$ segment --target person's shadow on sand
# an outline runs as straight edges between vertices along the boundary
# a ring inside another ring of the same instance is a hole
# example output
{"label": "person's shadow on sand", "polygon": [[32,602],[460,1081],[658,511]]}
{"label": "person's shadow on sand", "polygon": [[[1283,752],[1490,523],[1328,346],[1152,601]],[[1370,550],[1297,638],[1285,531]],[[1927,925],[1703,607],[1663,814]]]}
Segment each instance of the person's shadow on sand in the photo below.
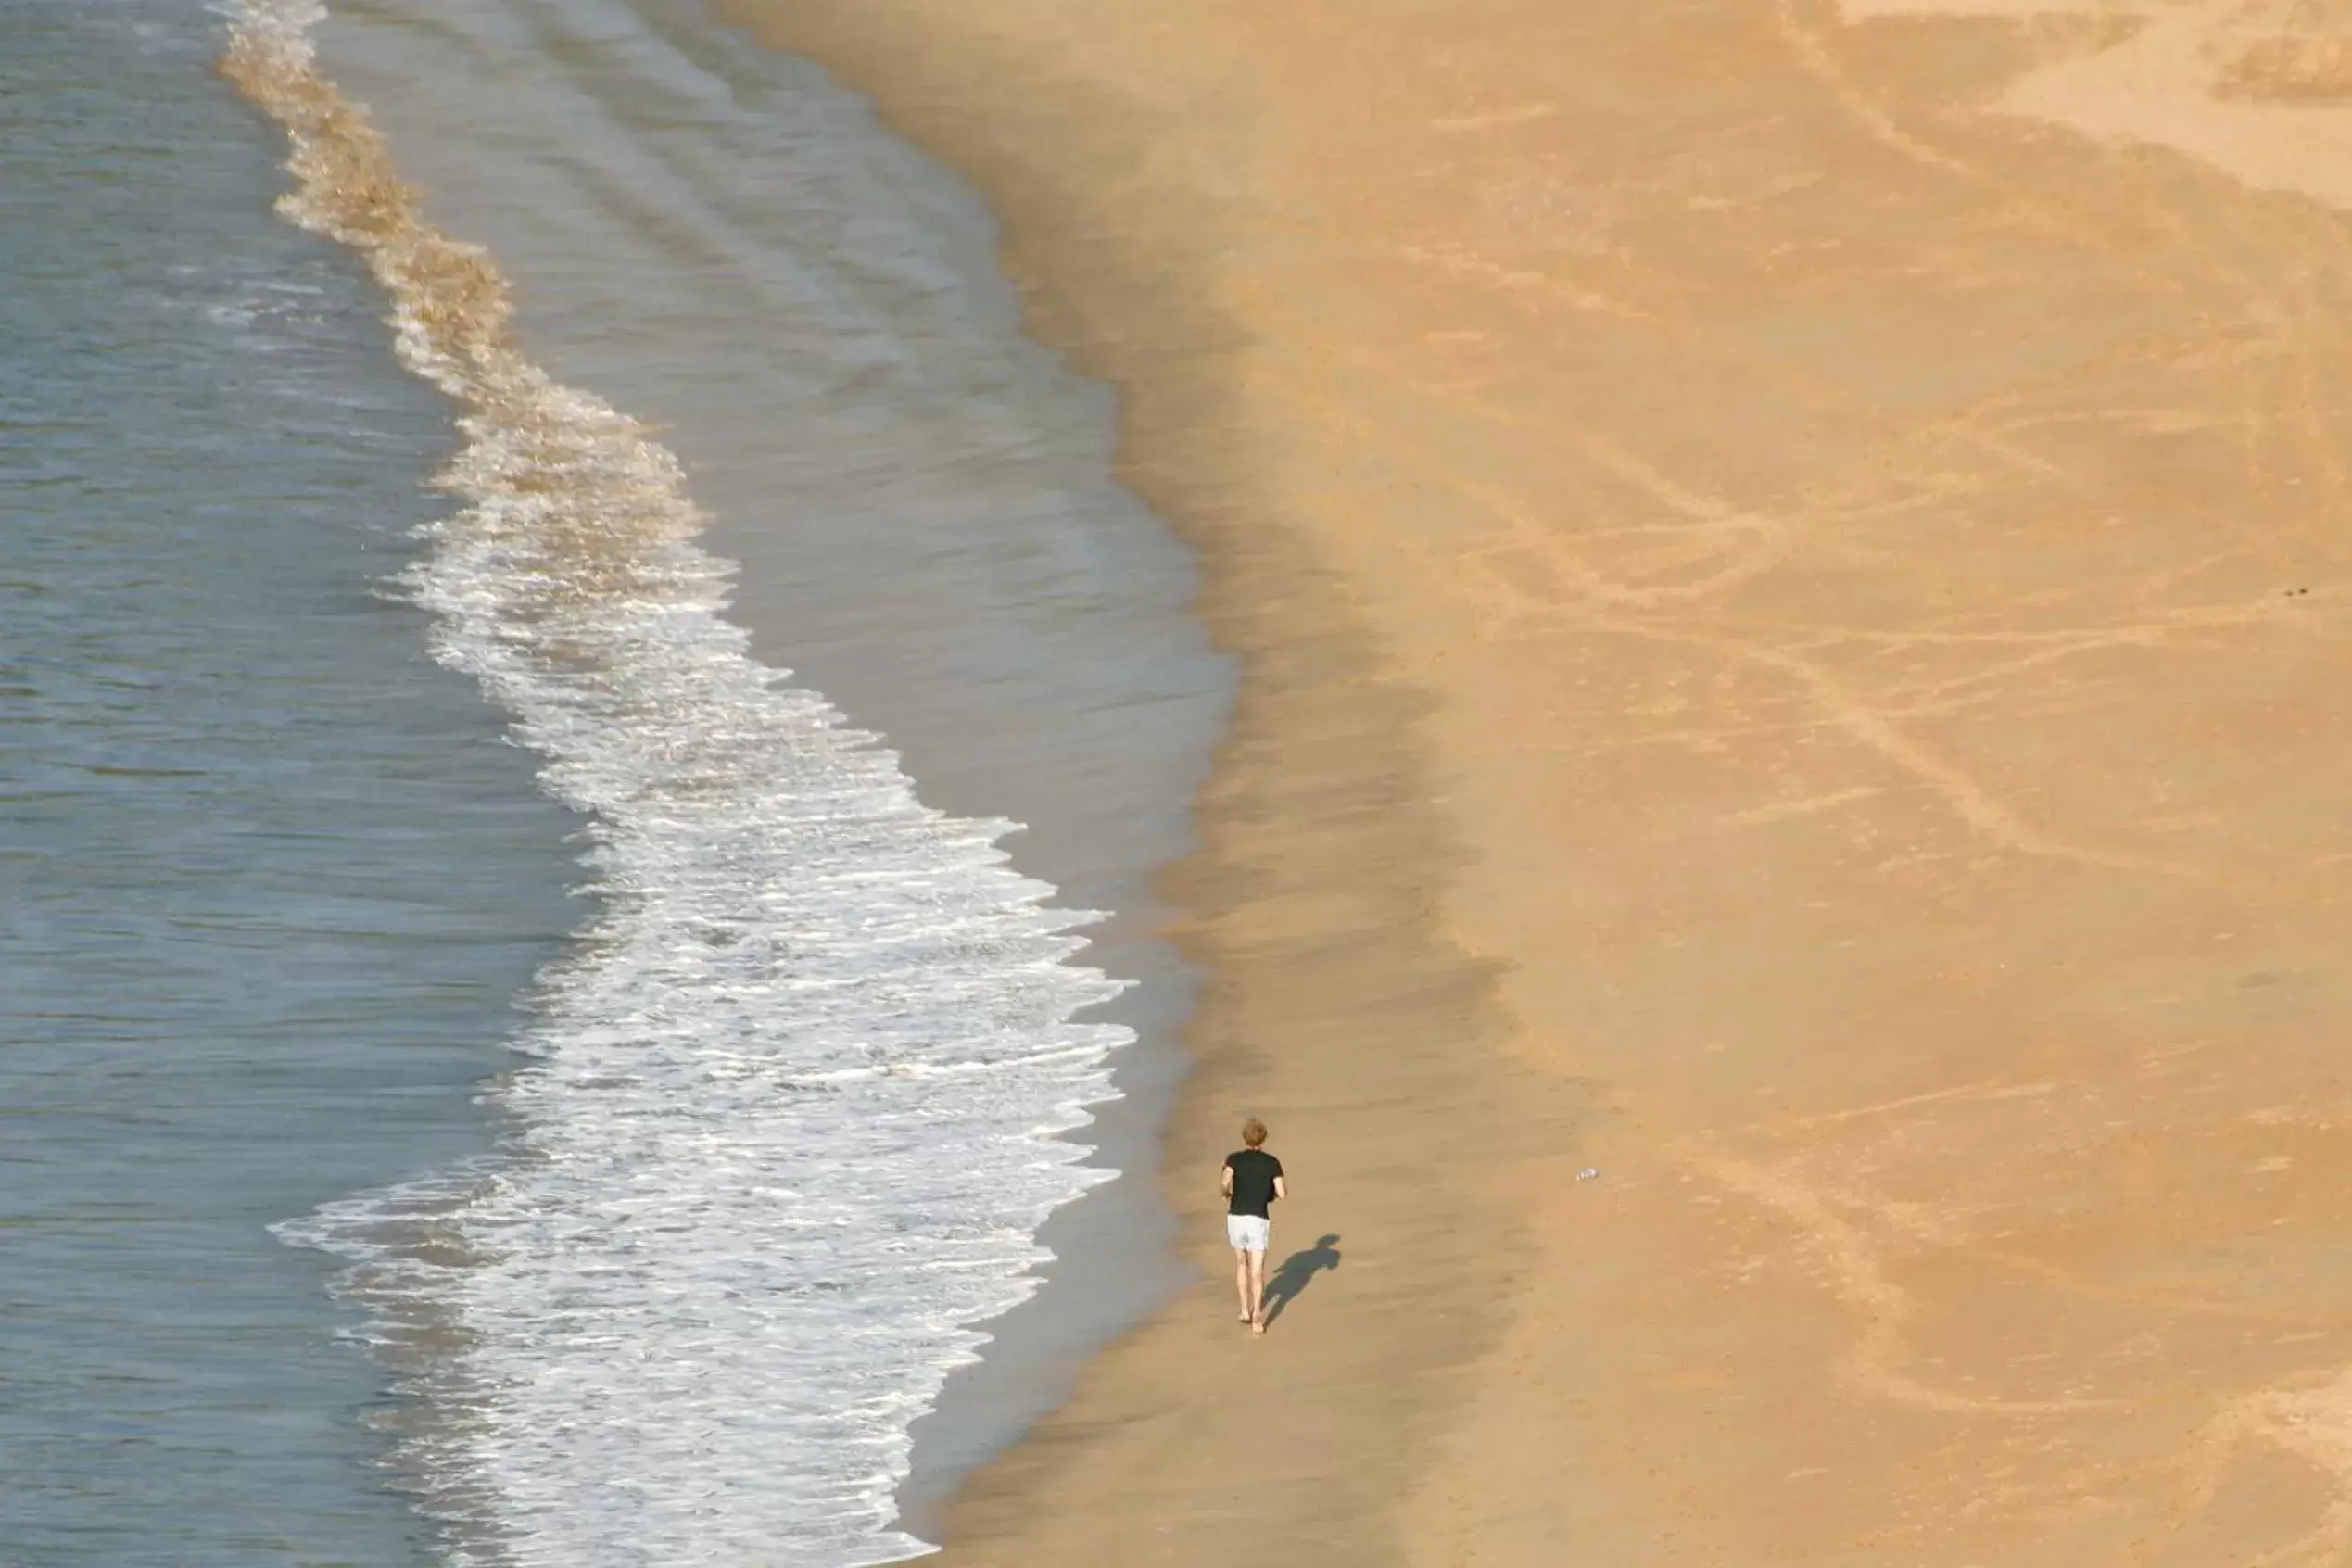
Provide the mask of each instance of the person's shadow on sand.
{"label": "person's shadow on sand", "polygon": [[1343,1256],[1335,1247],[1341,1237],[1335,1233],[1321,1236],[1314,1246],[1292,1254],[1268,1277],[1264,1296],[1265,1321],[1270,1326],[1319,1272],[1338,1270]]}

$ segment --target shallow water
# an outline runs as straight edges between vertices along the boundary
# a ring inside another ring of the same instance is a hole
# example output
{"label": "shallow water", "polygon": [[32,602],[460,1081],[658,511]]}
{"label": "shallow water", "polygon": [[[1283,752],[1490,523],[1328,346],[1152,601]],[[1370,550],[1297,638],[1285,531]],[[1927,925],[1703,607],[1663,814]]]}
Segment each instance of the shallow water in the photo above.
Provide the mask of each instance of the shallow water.
{"label": "shallow water", "polygon": [[[302,4],[247,5],[247,82],[331,161],[288,215],[364,244],[356,256],[272,218],[285,142],[209,71],[230,19],[175,0],[0,0],[11,180],[0,191],[0,305],[11,370],[0,387],[0,1154],[3,1558],[13,1568],[93,1564],[868,1562],[917,1552],[923,1504],[1052,1397],[1085,1349],[1142,1309],[1170,1277],[1145,1169],[1189,981],[1151,933],[1150,873],[1184,845],[1184,803],[1223,711],[1228,674],[1184,615],[1189,560],[1107,477],[1109,400],[1021,339],[979,205],[804,66],[762,55],[685,7],[421,1],[353,8],[336,48],[446,225],[494,244],[493,259],[450,246],[380,186],[361,126],[321,120]],[[498,329],[499,269],[520,283],[521,340]]]}
{"label": "shallow water", "polygon": [[[386,174],[316,116],[291,6],[253,6],[255,24],[293,52],[247,76],[320,158],[297,216],[355,240],[398,302],[404,355],[466,411],[467,444],[447,482],[468,504],[439,532],[411,586],[441,614],[437,649],[517,714],[547,784],[589,813],[601,915],[548,979],[523,1042],[537,1062],[499,1094],[514,1138],[502,1161],[470,1165],[330,1208],[287,1232],[360,1265],[348,1281],[419,1403],[401,1454],[462,1562],[869,1562],[917,1550],[893,1496],[911,1463],[934,1490],[1050,1397],[1073,1358],[1140,1309],[1170,1277],[1148,1191],[1131,1182],[1055,1220],[1044,1246],[1080,1250],[1025,1314],[993,1321],[1034,1290],[1041,1224],[1113,1170],[1146,1161],[1185,977],[1149,935],[1148,879],[1183,843],[1183,805],[1221,714],[1226,675],[1182,610],[1190,562],[1107,477],[1110,405],[1020,338],[984,214],[954,183],[876,129],[856,100],[706,24],[689,7],[506,2],[355,6],[334,35],[333,77],[369,103],[428,223],[384,196]],[[498,275],[513,280],[522,333],[499,337],[474,261],[441,231],[488,245]],[[1074,964],[1084,920],[1063,910],[1112,912]]]}

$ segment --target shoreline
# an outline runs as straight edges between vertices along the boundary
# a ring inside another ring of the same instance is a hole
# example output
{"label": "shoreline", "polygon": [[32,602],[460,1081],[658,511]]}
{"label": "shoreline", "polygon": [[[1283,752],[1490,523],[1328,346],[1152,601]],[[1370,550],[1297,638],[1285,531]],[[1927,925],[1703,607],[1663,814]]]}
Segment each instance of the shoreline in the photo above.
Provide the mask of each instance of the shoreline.
{"label": "shoreline", "polygon": [[[518,14],[487,8],[448,29],[399,14],[350,14],[328,22],[322,56],[337,88],[366,101],[425,206],[399,209],[437,247],[452,234],[485,246],[518,296],[512,336],[497,342],[658,427],[684,467],[698,546],[723,560],[726,624],[905,759],[922,803],[983,829],[1016,816],[1029,826],[1004,844],[1014,870],[1055,884],[1050,906],[1111,910],[1061,967],[1144,982],[1144,990],[1088,1006],[1069,1039],[1120,1026],[1141,1036],[1107,1061],[1115,1098],[1059,1144],[1094,1146],[1081,1164],[1134,1169],[1179,1064],[1166,1035],[1190,979],[1154,933],[1144,882],[1184,841],[1184,788],[1201,768],[1227,674],[1180,608],[1193,578],[1189,558],[1102,474],[1106,396],[1069,377],[1011,328],[982,214],[962,187],[872,127],[860,102],[808,87],[813,67],[729,61],[715,29],[674,33],[608,32],[596,58],[636,100],[682,90],[688,116],[597,114],[599,77],[558,78],[554,95],[499,101],[501,158],[474,158],[484,116],[468,86],[537,46],[553,56],[566,34],[510,31]],[[947,1389],[917,1426],[931,1473],[998,1447],[1057,1390],[1065,1369],[1164,1284],[1158,1219],[1139,1182],[1064,1202],[1034,1240],[1081,1255],[1048,1270],[1055,1310],[987,1319],[988,1357],[948,1365]],[[583,145],[639,161],[679,145],[705,161],[629,188],[635,204],[556,175]],[[750,99],[739,116],[710,111],[710,81]],[[785,190],[762,188],[779,148],[798,180]],[[989,389],[963,421],[951,388],[967,380]],[[641,219],[664,209],[702,220],[684,234]],[[667,50],[690,42],[702,55],[675,81]],[[925,1474],[900,1495],[919,1528]],[[714,253],[735,264],[703,278]]]}
{"label": "shoreline", "polygon": [[[1166,881],[1207,982],[1161,1182],[1199,1284],[1085,1369],[1070,1402],[971,1480],[947,1511],[952,1563],[1201,1562],[1243,1535],[1303,1562],[1549,1564],[1564,1543],[1626,1568],[1704,1561],[2121,1562],[2155,1539],[2185,1561],[2289,1560],[2327,1547],[2351,1485],[2352,1291],[2329,1197],[2352,1172],[2352,1106],[2335,1065],[2349,841],[2329,800],[2352,764],[2352,727],[2319,696],[2352,677],[2352,561],[2335,538],[2352,439],[2323,390],[2351,373],[2352,234],[2247,114],[2131,97],[2207,88],[2126,71],[2131,27],[2003,4],[1726,3],[1660,17],[1501,0],[1458,17],[1414,6],[1064,9],[727,0],[726,15],[833,73],[988,195],[1033,335],[1122,391],[1120,476],[1203,553],[1202,616],[1245,667],[1233,727],[1198,805],[1202,848]],[[1345,1265],[1259,1347],[1230,1343],[1206,1179],[1244,1110],[1263,1115],[1296,1180],[1275,1254],[1336,1231]],[[2248,57],[2333,117],[2334,43]],[[1468,1130],[1471,1159],[1424,1153]]]}
{"label": "shoreline", "polygon": [[[1375,1564],[1399,1556],[1389,1504],[1434,1457],[1450,1406],[1470,1397],[1451,1375],[1500,1343],[1511,1283],[1486,1263],[1520,1248],[1510,1204],[1472,1172],[1429,1171],[1401,1204],[1390,1183],[1399,1146],[1456,1122],[1475,1125],[1490,1156],[1515,1167],[1570,1148],[1591,1108],[1577,1087],[1547,1081],[1507,1059],[1493,969],[1455,942],[1440,917],[1448,866],[1461,853],[1434,795],[1422,729],[1429,699],[1397,676],[1396,656],[1329,591],[1338,578],[1304,537],[1250,524],[1249,431],[1216,369],[1187,364],[1195,347],[1232,339],[1215,304],[1185,295],[1184,234],[1208,256],[1215,221],[1167,214],[1149,239],[1061,232],[1066,213],[998,162],[1022,157],[963,116],[928,114],[927,82],[896,82],[866,40],[803,32],[753,4],[729,4],[720,14],[874,98],[884,124],[976,183],[1003,224],[1005,259],[1031,335],[1120,394],[1116,474],[1203,559],[1198,614],[1220,651],[1241,660],[1238,701],[1194,810],[1198,845],[1159,879],[1179,950],[1206,979],[1182,1040],[1190,1060],[1152,1167],[1184,1277],[1170,1297],[1079,1370],[1069,1397],[1011,1447],[962,1477],[942,1511],[947,1562],[1093,1562],[1106,1555],[1191,1567],[1243,1538],[1301,1560]],[[1348,1290],[1313,1278],[1262,1345],[1233,1335],[1214,1170],[1246,1113],[1270,1120],[1296,1191],[1276,1217],[1270,1271],[1295,1252],[1334,1251]],[[1090,98],[1076,112],[1115,163],[1150,129]],[[1258,1477],[1313,1476],[1318,1505],[1303,1514],[1282,1486],[1236,1488],[1223,1480],[1239,1452]],[[1056,105],[1059,85],[1020,77],[1018,65],[956,50],[959,71],[1011,71],[1032,106]],[[1375,1393],[1335,1423],[1301,1391],[1340,1385]],[[1201,1501],[1180,1518],[1153,1513],[1146,1541],[1125,1507],[1174,1496]],[[1071,265],[1119,278],[1102,289],[1061,286],[1055,272]],[[1128,308],[1119,320],[1088,313],[1106,295]],[[1338,1332],[1312,1337],[1298,1326],[1321,1319]],[[1283,1357],[1276,1373],[1252,1354]]]}

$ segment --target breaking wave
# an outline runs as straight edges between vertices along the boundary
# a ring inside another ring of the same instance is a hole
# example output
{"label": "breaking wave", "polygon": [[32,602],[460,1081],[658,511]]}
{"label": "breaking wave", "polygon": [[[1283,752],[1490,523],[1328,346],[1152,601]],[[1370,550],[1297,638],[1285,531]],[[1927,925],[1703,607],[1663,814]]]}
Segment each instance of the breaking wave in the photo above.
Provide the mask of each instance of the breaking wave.
{"label": "breaking wave", "polygon": [[487,1091],[508,1132],[497,1156],[285,1223],[281,1235],[349,1259],[342,1285],[407,1398],[395,1423],[399,1469],[459,1565],[868,1564],[927,1549],[891,1524],[912,1423],[983,1337],[976,1327],[1030,1293],[1043,1217],[1106,1175],[1062,1137],[1112,1092],[1106,1059],[1129,1031],[1077,1018],[1121,987],[1072,959],[1089,915],[1044,906],[1054,889],[1011,871],[996,843],[1012,823],[957,819],[923,807],[889,750],[748,654],[745,634],[724,618],[729,567],[691,542],[700,524],[677,461],[638,424],[533,364],[509,334],[510,294],[488,255],[432,227],[370,120],[316,69],[311,0],[242,0],[221,70],[292,138],[286,217],[358,251],[389,295],[399,359],[458,402],[462,447],[437,482],[461,499],[402,580],[436,618],[435,656],[477,677],[543,761],[544,788],[585,815],[592,918],[538,985],[517,1044],[525,1063]]}

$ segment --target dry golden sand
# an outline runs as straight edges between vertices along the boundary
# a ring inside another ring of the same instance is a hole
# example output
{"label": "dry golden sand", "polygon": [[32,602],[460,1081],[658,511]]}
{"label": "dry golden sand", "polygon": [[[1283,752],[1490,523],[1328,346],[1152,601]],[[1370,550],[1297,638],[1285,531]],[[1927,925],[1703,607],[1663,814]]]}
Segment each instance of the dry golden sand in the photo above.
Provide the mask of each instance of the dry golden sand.
{"label": "dry golden sand", "polygon": [[[947,1523],[953,1564],[2315,1564],[2352,1561],[2352,107],[2335,102],[2352,6],[2304,4],[1536,0],[737,0],[771,41],[820,57],[991,195],[1038,333],[1127,393],[1126,474],[1210,563],[1205,614],[1247,662],[1240,723],[1202,806],[1206,848],[1174,880],[1212,974],[1169,1178],[1205,1271],[1200,1289],[1103,1356],[1063,1411],[971,1483]],[[1212,1171],[1243,1109],[1266,1114],[1298,1182],[1276,1249],[1334,1231],[1343,1258],[1257,1344],[1227,1319]]]}

